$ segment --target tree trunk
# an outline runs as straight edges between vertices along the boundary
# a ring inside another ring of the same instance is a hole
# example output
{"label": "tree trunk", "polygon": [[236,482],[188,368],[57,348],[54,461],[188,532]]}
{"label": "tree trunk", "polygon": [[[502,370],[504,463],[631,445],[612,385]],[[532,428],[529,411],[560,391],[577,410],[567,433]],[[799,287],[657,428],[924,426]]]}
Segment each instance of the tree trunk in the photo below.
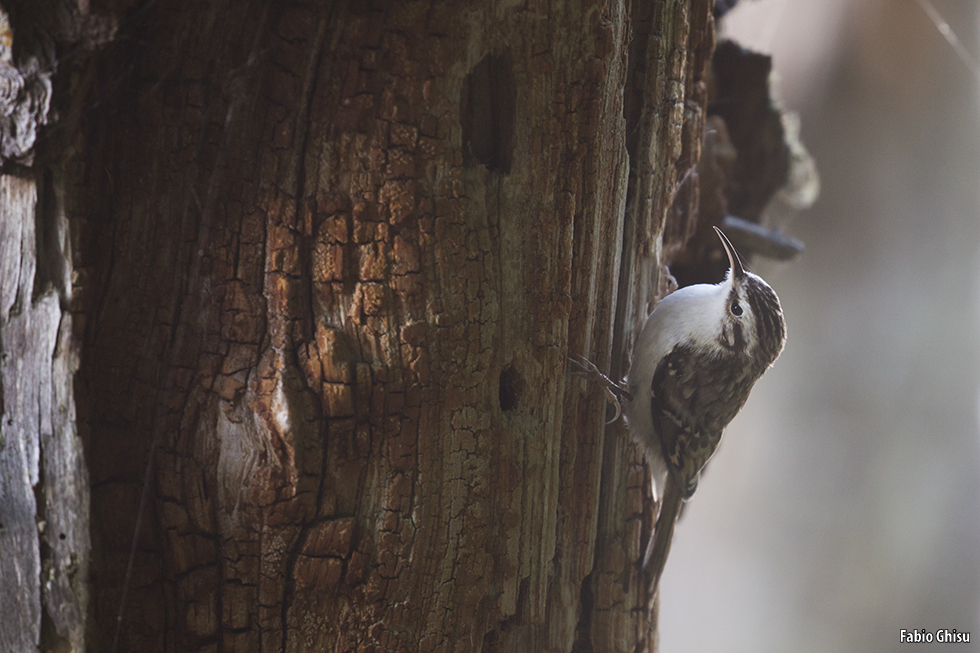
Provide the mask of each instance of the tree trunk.
{"label": "tree trunk", "polygon": [[[130,7],[113,41],[75,65],[61,101],[64,194],[75,245],[73,302],[82,352],[76,392],[91,484],[92,598],[87,646],[105,651],[653,651],[657,635],[638,565],[650,514],[642,457],[619,429],[603,430],[602,394],[565,370],[568,356],[582,353],[619,376],[625,368],[634,327],[660,288],[660,237],[676,181],[696,160],[703,127],[703,70],[713,42],[709,0],[554,3],[331,2],[160,2]],[[29,478],[17,488],[34,499]]]}

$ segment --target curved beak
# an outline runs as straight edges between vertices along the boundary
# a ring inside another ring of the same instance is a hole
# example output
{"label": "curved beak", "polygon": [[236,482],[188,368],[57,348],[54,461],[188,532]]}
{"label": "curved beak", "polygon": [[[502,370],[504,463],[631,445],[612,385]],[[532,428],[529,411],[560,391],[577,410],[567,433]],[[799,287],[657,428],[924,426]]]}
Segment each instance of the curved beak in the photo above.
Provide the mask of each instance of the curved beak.
{"label": "curved beak", "polygon": [[743,277],[745,273],[744,269],[737,253],[727,237],[716,225],[714,229],[719,237],[728,256],[732,273],[733,279],[737,279]]}

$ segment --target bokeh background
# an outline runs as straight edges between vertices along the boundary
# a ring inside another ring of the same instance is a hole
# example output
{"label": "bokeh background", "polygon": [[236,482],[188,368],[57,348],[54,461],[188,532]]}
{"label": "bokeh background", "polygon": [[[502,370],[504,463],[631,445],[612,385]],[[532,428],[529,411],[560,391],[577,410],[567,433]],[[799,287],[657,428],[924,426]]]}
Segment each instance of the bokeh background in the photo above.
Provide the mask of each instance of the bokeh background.
{"label": "bokeh background", "polygon": [[[778,291],[788,320],[788,346],[774,368],[760,381],[745,409],[735,420],[680,523],[661,587],[661,649],[667,653],[910,651],[900,640],[900,629],[955,629],[972,633],[969,645],[914,645],[913,651],[980,651],[980,80],[949,44],[917,0],[743,0],[724,21],[724,33],[753,49],[771,53],[783,106],[800,114],[803,141],[816,160],[821,178],[821,197],[811,209],[798,213],[774,204],[769,220],[807,243],[802,259],[786,265],[756,261],[754,266]],[[930,0],[974,59],[980,59],[980,1]]]}

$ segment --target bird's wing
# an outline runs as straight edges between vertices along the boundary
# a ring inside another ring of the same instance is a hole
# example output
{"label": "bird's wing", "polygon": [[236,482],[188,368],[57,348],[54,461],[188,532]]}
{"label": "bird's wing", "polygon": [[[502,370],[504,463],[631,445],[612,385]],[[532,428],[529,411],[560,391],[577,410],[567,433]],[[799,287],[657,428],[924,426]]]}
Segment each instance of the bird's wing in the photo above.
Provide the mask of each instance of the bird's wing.
{"label": "bird's wing", "polygon": [[654,373],[651,388],[651,407],[653,422],[659,436],[663,456],[671,472],[676,475],[682,486],[682,495],[686,498],[693,494],[697,486],[700,471],[717,446],[722,429],[712,429],[705,421],[706,413],[700,397],[704,380],[698,377],[700,367],[695,364],[693,351],[687,347],[677,346],[662,359]]}

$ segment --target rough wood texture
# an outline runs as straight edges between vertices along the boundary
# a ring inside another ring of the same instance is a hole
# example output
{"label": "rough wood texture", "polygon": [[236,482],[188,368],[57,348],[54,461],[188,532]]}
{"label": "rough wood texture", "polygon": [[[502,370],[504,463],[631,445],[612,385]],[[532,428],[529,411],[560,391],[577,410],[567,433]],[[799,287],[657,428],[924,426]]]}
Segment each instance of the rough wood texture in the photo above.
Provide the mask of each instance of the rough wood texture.
{"label": "rough wood texture", "polygon": [[[0,162],[11,162],[30,165],[34,158],[34,148],[39,129],[49,122],[49,111],[52,92],[51,73],[43,67],[36,56],[21,56],[19,61],[15,62],[13,49],[14,33],[7,13],[0,6],[0,110]],[[22,52],[32,50],[23,47]]]}
{"label": "rough wood texture", "polygon": [[[634,564],[641,544],[642,465],[624,438],[603,434],[601,396],[564,370],[570,352],[621,362],[628,333],[658,286],[658,238],[678,173],[694,160],[703,112],[697,71],[710,30],[708,1],[656,3],[367,3],[148,3],[80,79],[91,80],[90,111],[80,115],[66,194],[81,251],[78,268],[85,346],[81,373],[93,488],[93,648],[105,650],[111,642],[150,450],[153,454],[152,482],[123,619],[120,651],[417,651],[652,651],[653,631]],[[627,78],[629,101],[639,100],[641,118],[623,112]],[[653,10],[637,31],[629,14]],[[644,60],[642,75],[627,70],[634,57]]]}
{"label": "rough wood texture", "polygon": [[[88,524],[88,480],[76,431],[72,381],[77,363],[72,338],[70,316],[62,310],[59,294],[39,266],[38,238],[35,226],[53,217],[50,213],[37,216],[37,185],[33,179],[0,174],[0,414],[0,574],[0,651],[34,651],[41,645],[45,650],[84,651],[84,631],[87,606]],[[58,225],[49,223],[46,228],[56,230]]]}
{"label": "rough wood texture", "polygon": [[[633,335],[658,298],[666,294],[666,281],[663,277],[664,252],[680,243],[661,241],[668,209],[674,201],[683,173],[697,162],[703,130],[706,89],[703,77],[713,44],[713,23],[710,17],[710,3],[671,0],[653,3],[634,2],[634,28],[629,57],[629,78],[625,91],[626,145],[630,153],[629,185],[624,220],[622,254],[610,367],[612,378],[621,378],[627,370]],[[648,614],[645,578],[636,562],[642,559],[655,512],[649,492],[650,482],[640,453],[625,435],[621,420],[605,430],[595,568],[583,594],[593,604],[584,618],[592,649],[598,651],[656,650],[656,612]],[[696,204],[697,176],[688,179],[691,203]]]}
{"label": "rough wood texture", "polygon": [[[33,489],[39,481],[40,438],[37,428],[40,404],[38,376],[45,367],[45,354],[53,350],[54,329],[50,297],[35,307],[31,301],[35,261],[33,254],[33,213],[37,196],[33,183],[0,175],[0,196],[4,200],[0,214],[0,261],[3,284],[0,288],[0,377],[3,414],[0,431],[0,542],[7,555],[0,556],[0,586],[18,590],[0,592],[0,615],[7,626],[0,631],[0,645],[6,650],[29,650],[38,644],[40,631],[40,551],[37,522],[37,506]],[[12,321],[10,313],[16,302],[27,307],[17,311]]]}
{"label": "rough wood texture", "polygon": [[0,651],[57,651],[65,653],[84,650],[88,592],[89,522],[89,485],[76,425],[73,379],[78,364],[71,316],[66,309],[71,297],[71,267],[67,219],[63,210],[56,172],[37,160],[35,145],[49,119],[53,75],[43,56],[35,56],[44,47],[13,28],[6,13],[0,8],[0,155],[5,167],[0,179],[0,589]]}

